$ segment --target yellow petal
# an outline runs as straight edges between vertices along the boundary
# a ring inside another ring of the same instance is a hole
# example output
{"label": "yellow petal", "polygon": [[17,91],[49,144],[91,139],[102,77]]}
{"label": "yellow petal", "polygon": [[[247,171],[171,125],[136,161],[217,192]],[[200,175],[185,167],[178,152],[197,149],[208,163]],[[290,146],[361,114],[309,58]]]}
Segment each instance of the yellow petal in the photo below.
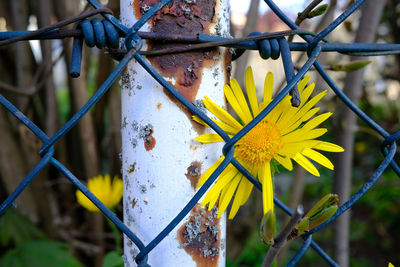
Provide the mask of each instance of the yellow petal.
{"label": "yellow petal", "polygon": [[277,120],[277,122],[284,130],[285,125],[287,125],[292,119],[297,112],[298,112],[299,108],[296,107],[288,106],[287,109],[286,109],[282,112],[282,116]]}
{"label": "yellow petal", "polygon": [[246,124],[250,122],[253,118],[253,116],[252,116],[249,108],[243,93],[236,79],[232,79],[230,82],[231,87],[242,110],[244,114],[244,121]]}
{"label": "yellow petal", "polygon": [[241,205],[242,199],[243,198],[245,193],[246,193],[244,190],[243,185],[245,185],[245,182],[246,178],[241,175],[240,176],[239,181],[240,179],[239,185],[235,194],[233,202],[230,211],[228,219],[233,219],[236,214],[238,210]]}
{"label": "yellow petal", "polygon": [[310,139],[318,138],[319,137],[323,135],[327,132],[327,129],[323,128],[316,128],[318,129],[309,130],[311,131],[306,131],[305,135],[303,140]]}
{"label": "yellow petal", "polygon": [[329,169],[333,170],[334,168],[334,166],[330,160],[320,153],[311,149],[307,148],[302,151],[302,153],[303,155],[313,160],[323,166]]}
{"label": "yellow petal", "polygon": [[329,118],[332,114],[331,112],[326,112],[328,113],[324,113],[315,117],[306,123],[302,128],[304,130],[309,130],[313,129]]}
{"label": "yellow petal", "polygon": [[[210,119],[215,123],[224,131],[228,133],[236,134],[239,130],[221,121],[214,119]],[[204,125],[202,126],[211,127],[207,124],[197,116],[193,114],[192,119],[198,123]]]}
{"label": "yellow petal", "polygon": [[286,144],[288,143],[301,141],[304,137],[304,131],[303,131],[300,129],[297,130],[292,132],[282,137],[282,143]]}
{"label": "yellow petal", "polygon": [[240,183],[236,192],[229,215],[229,219],[233,219],[235,215],[236,215],[238,210],[248,199],[250,195],[253,188],[253,183],[249,182],[247,178],[242,175],[240,175]]}
{"label": "yellow petal", "polygon": [[292,158],[297,154],[307,147],[308,147],[309,143],[306,143],[303,141],[299,142],[295,142],[284,144],[284,146],[279,150],[279,154],[282,156],[284,156]]}
{"label": "yellow petal", "polygon": [[[292,128],[291,130],[286,130],[285,133],[289,132],[294,129],[292,127],[291,125],[295,123],[303,117],[317,102],[321,100],[321,98],[325,96],[327,92],[328,91],[323,91],[315,96],[302,106],[294,116],[286,121],[284,122],[286,123],[281,122],[280,127],[281,125],[282,129],[288,128]],[[306,121],[306,119],[302,119],[302,121]]]}
{"label": "yellow petal", "polygon": [[247,94],[251,108],[253,113],[253,117],[257,116],[259,112],[258,107],[258,102],[256,94],[256,90],[254,82],[253,73],[251,67],[248,67],[245,74],[245,82]]}
{"label": "yellow petal", "polygon": [[245,187],[245,193],[242,199],[242,201],[241,205],[244,205],[247,201],[248,200],[254,186],[246,177],[242,178],[245,179],[244,185]]}
{"label": "yellow petal", "polygon": [[[247,194],[245,194],[242,200],[241,206],[242,204],[243,206],[248,199],[250,195],[253,188],[253,185],[245,176],[242,178],[246,180],[246,185],[248,190],[247,191],[246,190]],[[238,161],[255,177],[257,177],[258,168],[254,164],[250,164],[243,162]]]}
{"label": "yellow petal", "polygon": [[200,178],[196,187],[197,188],[201,187],[205,182],[217,168],[220,165],[224,158],[224,156],[221,156],[211,167],[206,170]]}
{"label": "yellow petal", "polygon": [[[123,191],[123,187],[122,180],[115,176],[111,183],[110,174],[103,175],[105,176],[99,175],[94,177],[88,180],[88,184],[87,188],[108,208],[112,208],[118,204],[122,197]],[[90,211],[99,212],[99,210],[81,191],[77,190],[76,195],[78,203]]]}
{"label": "yellow petal", "polygon": [[304,121],[308,120],[301,117],[305,114],[326,94],[326,91],[319,94],[313,98],[311,100],[306,102],[306,97],[308,98],[309,97],[308,93],[312,92],[314,86],[308,86],[303,93],[304,94],[301,94],[304,99],[304,102],[303,100],[298,108],[294,107],[290,107],[287,112],[284,113],[286,114],[279,122],[281,128],[287,130],[284,130],[284,134],[289,132],[295,129],[296,128],[290,127],[294,124],[297,124],[299,120]]}
{"label": "yellow petal", "polygon": [[306,102],[312,93],[315,87],[315,83],[311,83],[313,84],[308,85],[303,91],[300,95],[301,103],[299,107],[300,107],[304,106],[305,102]]}
{"label": "yellow petal", "polygon": [[223,138],[217,134],[202,134],[204,135],[200,135],[195,138],[198,141],[202,143],[212,143],[219,142],[223,141]]}
{"label": "yellow petal", "polygon": [[325,96],[327,92],[327,90],[324,91],[318,94],[302,105],[299,111],[301,113],[296,114],[296,116],[301,116],[309,110]]}
{"label": "yellow petal", "polygon": [[111,206],[116,206],[120,201],[122,197],[123,193],[123,183],[121,179],[116,176],[113,178],[112,187],[112,199]]}
{"label": "yellow petal", "polygon": [[315,167],[309,160],[299,153],[293,158],[293,159],[306,170],[312,174],[318,177],[320,176],[319,172],[318,171]]}
{"label": "yellow petal", "polygon": [[272,101],[273,85],[273,74],[270,72],[268,72],[265,78],[264,87],[264,95],[263,102],[264,102],[268,103]]}
{"label": "yellow petal", "polygon": [[81,191],[77,190],[76,193],[77,200],[79,204],[88,210],[92,212],[100,212],[100,210],[84,195]]}
{"label": "yellow petal", "polygon": [[317,108],[312,108],[312,109],[307,111],[301,118],[299,121],[303,121],[301,122],[307,121],[317,113],[320,109],[319,107],[315,107]]}
{"label": "yellow petal", "polygon": [[314,108],[305,113],[302,117],[297,119],[297,121],[288,127],[287,127],[282,131],[282,135],[284,135],[293,131],[297,129],[303,122],[308,120],[318,112],[320,108]]}
{"label": "yellow petal", "polygon": [[261,168],[261,171],[259,179],[262,184],[263,207],[263,213],[266,214],[269,210],[273,210],[273,197],[272,178],[271,173],[270,162],[267,162],[266,165]]}
{"label": "yellow petal", "polygon": [[214,103],[207,97],[204,98],[203,102],[207,109],[220,119],[222,121],[238,129],[239,130],[243,128],[243,126],[237,121],[225,110],[220,107]]}
{"label": "yellow petal", "polygon": [[194,115],[193,114],[192,119],[198,123],[207,127],[210,127],[202,120],[201,119],[201,118],[196,115]]}
{"label": "yellow petal", "polygon": [[229,185],[224,188],[229,188],[226,190],[222,193],[220,201],[221,201],[218,206],[218,218],[223,214],[231,200],[234,193],[235,192],[240,181],[241,180],[237,177],[234,177],[236,178],[232,180]]}
{"label": "yellow petal", "polygon": [[229,164],[226,169],[222,172],[216,183],[215,183],[207,194],[205,198],[206,199],[207,197],[207,202],[203,201],[202,204],[209,203],[209,209],[210,211],[215,204],[218,198],[218,197],[228,183],[232,181],[237,176],[238,172],[236,168],[233,165]]}
{"label": "yellow petal", "polygon": [[223,88],[224,93],[228,101],[232,107],[233,109],[242,121],[246,121],[246,116],[245,116],[240,104],[239,103],[231,88],[228,84],[225,84]]}
{"label": "yellow petal", "polygon": [[[115,180],[111,181],[111,178],[109,174],[106,174],[105,177],[105,183],[103,183],[101,190],[101,191],[105,192],[104,191],[108,192],[107,193],[106,199],[107,198],[111,200],[112,198],[113,193],[114,189],[113,187],[114,183],[118,183],[118,180]],[[107,188],[107,190],[105,190],[103,189]]]}
{"label": "yellow petal", "polygon": [[236,134],[239,130],[238,129],[231,126],[221,121],[216,120],[214,119],[210,119],[214,122],[225,132],[228,133],[229,136]]}
{"label": "yellow petal", "polygon": [[[267,119],[272,122],[277,122],[279,118],[280,118],[285,115],[288,110],[292,108],[290,100],[290,96],[285,96],[283,100],[268,114]],[[281,124],[281,122],[278,123]]]}
{"label": "yellow petal", "polygon": [[342,147],[335,144],[323,141],[319,141],[312,147],[315,149],[316,149],[329,152],[342,152],[345,150]]}
{"label": "yellow petal", "polygon": [[323,128],[318,128],[316,129],[308,130],[298,129],[282,137],[282,141],[284,144],[293,143],[298,143],[303,142],[306,140],[317,138],[321,136],[327,132],[327,129]]}
{"label": "yellow petal", "polygon": [[306,76],[299,82],[297,86],[298,86],[299,93],[302,93],[304,89],[311,77],[312,76],[308,75]]}
{"label": "yellow petal", "polygon": [[290,157],[285,157],[287,156],[283,157],[278,155],[275,157],[274,157],[278,162],[280,164],[288,170],[291,171],[293,170],[293,167]]}

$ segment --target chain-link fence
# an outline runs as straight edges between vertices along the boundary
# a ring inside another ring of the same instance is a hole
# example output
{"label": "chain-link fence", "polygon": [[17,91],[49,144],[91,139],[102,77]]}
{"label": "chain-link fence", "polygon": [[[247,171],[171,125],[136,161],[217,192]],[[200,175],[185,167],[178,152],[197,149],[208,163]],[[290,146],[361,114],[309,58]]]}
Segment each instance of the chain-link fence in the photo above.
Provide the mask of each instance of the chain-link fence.
{"label": "chain-link fence", "polygon": [[[161,0],[147,11],[131,28],[124,27],[119,20],[112,16],[110,10],[102,7],[96,0],[86,0],[96,9],[32,32],[0,32],[0,46],[31,39],[59,39],[67,37],[74,37],[73,52],[70,74],[74,77],[79,76],[81,66],[83,38],[91,48],[95,45],[101,48],[107,46],[111,55],[119,60],[119,64],[83,107],[52,136],[48,136],[9,101],[0,94],[0,103],[14,116],[31,130],[43,143],[39,153],[42,159],[0,206],[0,215],[2,215],[42,169],[49,164],[56,168],[85,195],[134,243],[140,251],[136,258],[138,265],[144,267],[147,263],[147,255],[190,211],[213,183],[222,171],[231,163],[261,191],[261,185],[234,157],[234,146],[241,138],[266,117],[269,112],[288,94],[292,94],[292,106],[300,105],[296,85],[311,67],[315,68],[335,93],[355,114],[384,139],[380,148],[385,158],[367,182],[345,203],[337,211],[329,220],[302,236],[305,241],[303,245],[288,265],[293,266],[304,254],[310,246],[328,263],[333,266],[337,265],[312,239],[312,234],[323,228],[356,203],[376,182],[389,165],[400,177],[400,169],[393,159],[396,153],[396,142],[400,137],[400,132],[390,134],[355,105],[340,89],[317,60],[319,53],[326,51],[334,51],[350,55],[369,56],[400,53],[400,44],[329,43],[323,39],[362,5],[363,0],[356,1],[329,25],[318,34],[303,30],[292,21],[270,0],[264,0],[275,14],[293,30],[261,34],[240,38],[227,38],[201,34],[194,36],[179,36],[166,33],[162,34],[138,32],[140,28],[172,0]],[[192,113],[200,118],[225,140],[223,151],[225,158],[210,177],[178,214],[149,244],[145,244],[117,217],[83,185],[81,181],[53,156],[55,143],[76,125],[80,120],[99,100],[107,91],[133,58],[178,101]],[[240,131],[231,138],[199,109],[185,98],[158,73],[143,56],[183,52],[217,46],[237,48],[236,58],[245,49],[259,50],[265,58],[281,56],[286,74],[287,84],[267,107]],[[189,46],[182,46],[162,51],[140,51],[143,39],[160,39],[164,40],[173,39],[196,43]],[[308,57],[306,63],[295,73],[291,57],[291,51],[307,51]],[[299,35],[305,41],[301,43],[288,42],[285,36]],[[290,216],[293,212],[275,197],[275,204]],[[78,21],[78,27],[74,30],[63,30],[58,28]],[[94,19],[90,21],[85,18],[101,13],[105,20]],[[119,48],[121,36],[124,40],[123,49]]]}

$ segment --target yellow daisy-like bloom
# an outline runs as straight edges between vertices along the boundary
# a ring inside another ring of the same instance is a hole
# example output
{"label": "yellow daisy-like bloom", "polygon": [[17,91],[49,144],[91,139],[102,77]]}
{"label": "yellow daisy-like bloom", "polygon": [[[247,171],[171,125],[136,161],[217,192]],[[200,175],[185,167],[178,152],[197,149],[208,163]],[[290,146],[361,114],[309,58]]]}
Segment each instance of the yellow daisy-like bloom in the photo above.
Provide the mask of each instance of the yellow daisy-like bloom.
{"label": "yellow daisy-like bloom", "polygon": [[[115,207],[120,201],[122,197],[123,191],[123,184],[121,179],[115,176],[111,184],[110,174],[106,174],[104,177],[101,175],[96,176],[88,180],[88,188],[106,207],[111,208]],[[80,190],[76,190],[76,195],[78,203],[85,208],[90,211],[95,212],[101,212]]]}
{"label": "yellow daisy-like bloom", "polygon": [[[310,76],[307,76],[299,82],[298,86],[301,102],[300,107],[292,107],[289,96],[287,96],[258,124],[245,135],[234,145],[235,151],[234,156],[253,176],[258,178],[262,185],[263,205],[264,214],[273,209],[273,188],[271,170],[271,161],[274,160],[289,170],[293,170],[292,159],[313,175],[319,176],[319,172],[313,164],[310,159],[329,169],[334,169],[333,164],[324,156],[315,150],[334,152],[342,152],[344,148],[331,143],[315,139],[326,133],[327,129],[316,127],[331,116],[329,112],[313,117],[318,112],[319,108],[313,106],[326,94],[326,90],[311,98],[310,97],[314,89],[314,83],[306,86]],[[237,133],[255,117],[272,101],[273,81],[272,73],[267,74],[265,80],[263,101],[259,104],[257,99],[252,71],[250,67],[246,70],[245,81],[249,105],[239,85],[235,79],[231,80],[229,85],[223,86],[225,96],[240,120],[236,120],[226,111],[214,103],[207,96],[203,101],[206,108],[218,118],[214,122],[231,137]],[[229,216],[229,220],[235,216],[239,208],[247,201],[253,188],[253,184],[238,171],[233,165],[229,164],[203,199],[202,206],[208,204],[209,210],[214,206],[218,199],[219,217],[225,210],[233,197],[233,201]],[[195,139],[202,143],[211,143],[224,141],[218,134],[202,134]],[[197,187],[201,187],[222,161],[223,161],[224,155],[203,174],[198,183]],[[193,116],[194,120],[207,126],[199,117]]]}

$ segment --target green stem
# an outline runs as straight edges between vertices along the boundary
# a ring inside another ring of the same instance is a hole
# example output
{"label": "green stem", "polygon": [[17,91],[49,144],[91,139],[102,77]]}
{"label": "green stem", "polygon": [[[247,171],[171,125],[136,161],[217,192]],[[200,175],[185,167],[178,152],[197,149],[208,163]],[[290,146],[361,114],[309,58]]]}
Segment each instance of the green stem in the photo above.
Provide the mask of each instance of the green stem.
{"label": "green stem", "polygon": [[109,225],[113,232],[115,241],[116,250],[120,255],[122,252],[120,236],[120,233],[117,227],[116,226],[110,219],[106,218],[107,221]]}

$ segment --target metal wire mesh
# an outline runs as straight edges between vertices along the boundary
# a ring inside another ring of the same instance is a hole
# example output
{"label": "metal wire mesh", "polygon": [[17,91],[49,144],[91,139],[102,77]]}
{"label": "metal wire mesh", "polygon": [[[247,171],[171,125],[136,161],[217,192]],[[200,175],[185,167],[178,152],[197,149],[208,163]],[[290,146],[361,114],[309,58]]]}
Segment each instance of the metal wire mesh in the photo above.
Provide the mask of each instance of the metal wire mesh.
{"label": "metal wire mesh", "polygon": [[[312,234],[320,230],[356,203],[376,182],[389,165],[400,178],[400,169],[393,159],[396,153],[396,142],[400,137],[400,132],[393,134],[388,133],[359,108],[346,96],[329,76],[317,60],[318,55],[323,51],[333,51],[355,55],[371,55],[394,54],[400,52],[400,44],[364,44],[358,43],[342,44],[325,42],[324,38],[356,10],[360,7],[364,0],[356,1],[327,27],[317,34],[302,30],[292,21],[270,0],[263,0],[292,30],[288,31],[250,36],[242,38],[232,39],[206,35],[188,37],[199,43],[187,47],[183,46],[176,50],[168,50],[161,53],[174,53],[215,46],[225,46],[246,49],[260,50],[266,58],[281,54],[288,84],[257,117],[231,138],[200,110],[187,100],[154,69],[139,51],[142,43],[142,38],[152,38],[150,33],[137,32],[147,21],[172,0],[162,0],[156,4],[147,12],[129,29],[123,25],[95,0],[86,0],[96,9],[92,11],[32,32],[12,32],[0,33],[0,46],[27,39],[56,39],[68,36],[75,37],[70,75],[79,76],[82,44],[82,35],[89,46],[105,47],[106,41],[110,49],[118,46],[119,37],[125,37],[126,52],[115,51],[114,56],[118,54],[120,61],[116,68],[83,107],[52,136],[48,136],[0,93],[0,103],[14,116],[31,130],[43,143],[39,153],[42,158],[19,185],[0,206],[0,217],[48,163],[56,168],[100,209],[137,247],[140,251],[135,260],[139,266],[147,266],[147,255],[190,211],[212,184],[227,165],[231,163],[261,191],[261,184],[233,157],[235,144],[256,125],[289,93],[292,95],[292,105],[298,105],[299,101],[295,86],[313,65],[334,92],[356,115],[366,123],[384,139],[380,147],[385,158],[367,182],[345,203],[337,211],[329,220],[302,236],[305,241],[302,247],[287,265],[292,266],[299,261],[310,246],[331,266],[338,266],[312,239]],[[53,157],[55,143],[73,127],[96,103],[110,87],[133,58],[178,101],[194,114],[198,116],[225,140],[223,151],[225,158],[207,181],[171,222],[149,244],[145,244],[117,217],[82,184],[69,170]],[[291,59],[291,51],[308,51],[308,60],[295,75]],[[105,28],[101,37],[97,31],[95,36],[89,22],[85,18],[100,13],[106,19],[102,22]],[[60,27],[78,21],[82,22],[78,25],[82,30],[55,30]],[[284,36],[299,35],[306,41],[302,43],[287,42]],[[290,216],[293,212],[278,199],[274,198],[275,204]],[[266,51],[266,41],[270,45],[271,51]],[[177,38],[166,35],[162,38]]]}

